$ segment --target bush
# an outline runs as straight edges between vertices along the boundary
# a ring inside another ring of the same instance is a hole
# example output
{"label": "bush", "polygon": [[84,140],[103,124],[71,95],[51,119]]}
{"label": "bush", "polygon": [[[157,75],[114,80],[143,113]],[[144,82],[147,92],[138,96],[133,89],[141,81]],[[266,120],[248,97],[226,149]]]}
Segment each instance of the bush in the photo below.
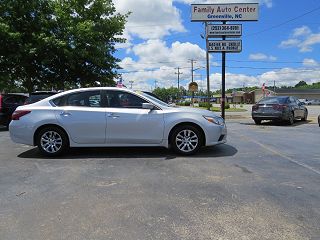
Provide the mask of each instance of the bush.
{"label": "bush", "polygon": [[190,106],[191,105],[191,101],[185,101],[184,104],[184,106]]}
{"label": "bush", "polygon": [[223,108],[227,109],[230,109],[230,104],[229,103],[225,103],[225,107]]}
{"label": "bush", "polygon": [[200,107],[206,108],[211,107],[211,104],[207,102],[200,102],[199,104],[199,108]]}

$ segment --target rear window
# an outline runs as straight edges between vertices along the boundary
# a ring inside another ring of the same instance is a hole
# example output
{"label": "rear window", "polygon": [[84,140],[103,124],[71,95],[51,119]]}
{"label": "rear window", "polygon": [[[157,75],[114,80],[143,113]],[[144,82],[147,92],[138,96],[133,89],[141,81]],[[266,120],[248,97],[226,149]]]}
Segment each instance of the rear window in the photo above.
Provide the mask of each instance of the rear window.
{"label": "rear window", "polygon": [[287,101],[288,97],[269,97],[265,98],[259,101],[258,104],[283,104],[287,103]]}

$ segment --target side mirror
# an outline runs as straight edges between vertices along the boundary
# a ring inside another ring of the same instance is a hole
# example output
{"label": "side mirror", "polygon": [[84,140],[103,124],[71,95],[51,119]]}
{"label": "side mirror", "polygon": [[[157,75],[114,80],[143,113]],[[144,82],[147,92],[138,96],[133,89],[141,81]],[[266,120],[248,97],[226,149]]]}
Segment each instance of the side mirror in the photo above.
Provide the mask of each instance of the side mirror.
{"label": "side mirror", "polygon": [[154,105],[150,103],[143,103],[142,106],[143,109],[147,109],[152,110],[154,109]]}
{"label": "side mirror", "polygon": [[300,102],[299,105],[306,105],[306,103],[304,102]]}

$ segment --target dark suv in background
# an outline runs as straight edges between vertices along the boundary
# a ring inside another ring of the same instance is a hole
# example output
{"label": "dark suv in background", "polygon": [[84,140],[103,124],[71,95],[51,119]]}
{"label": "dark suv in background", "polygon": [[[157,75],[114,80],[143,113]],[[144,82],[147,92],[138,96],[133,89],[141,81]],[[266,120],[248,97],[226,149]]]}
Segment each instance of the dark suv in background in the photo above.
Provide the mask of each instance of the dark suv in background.
{"label": "dark suv in background", "polygon": [[24,103],[26,106],[26,104],[30,104],[34,103],[51,96],[57,94],[55,93],[59,93],[55,91],[38,91],[30,93],[28,98],[27,98]]}
{"label": "dark suv in background", "polygon": [[8,127],[11,120],[11,116],[17,107],[23,105],[25,101],[27,98],[27,96],[23,94],[18,94],[8,93],[6,94],[0,94],[0,125],[4,125],[7,127]]}

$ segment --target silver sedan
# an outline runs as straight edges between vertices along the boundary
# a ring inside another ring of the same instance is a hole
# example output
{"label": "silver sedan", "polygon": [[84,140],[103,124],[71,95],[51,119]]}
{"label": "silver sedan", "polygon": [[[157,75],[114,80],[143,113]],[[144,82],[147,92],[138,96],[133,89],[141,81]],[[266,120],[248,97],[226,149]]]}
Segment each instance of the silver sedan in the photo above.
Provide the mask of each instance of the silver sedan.
{"label": "silver sedan", "polygon": [[12,120],[9,128],[11,139],[15,142],[30,145],[37,146],[42,154],[49,156],[56,156],[61,154],[71,147],[122,147],[155,146],[170,147],[177,152],[184,155],[190,155],[195,153],[203,146],[209,146],[226,143],[227,131],[224,120],[210,111],[184,107],[173,107],[149,95],[121,88],[102,87],[104,88],[89,88],[72,90],[57,94],[33,104],[18,107],[12,116]]}

